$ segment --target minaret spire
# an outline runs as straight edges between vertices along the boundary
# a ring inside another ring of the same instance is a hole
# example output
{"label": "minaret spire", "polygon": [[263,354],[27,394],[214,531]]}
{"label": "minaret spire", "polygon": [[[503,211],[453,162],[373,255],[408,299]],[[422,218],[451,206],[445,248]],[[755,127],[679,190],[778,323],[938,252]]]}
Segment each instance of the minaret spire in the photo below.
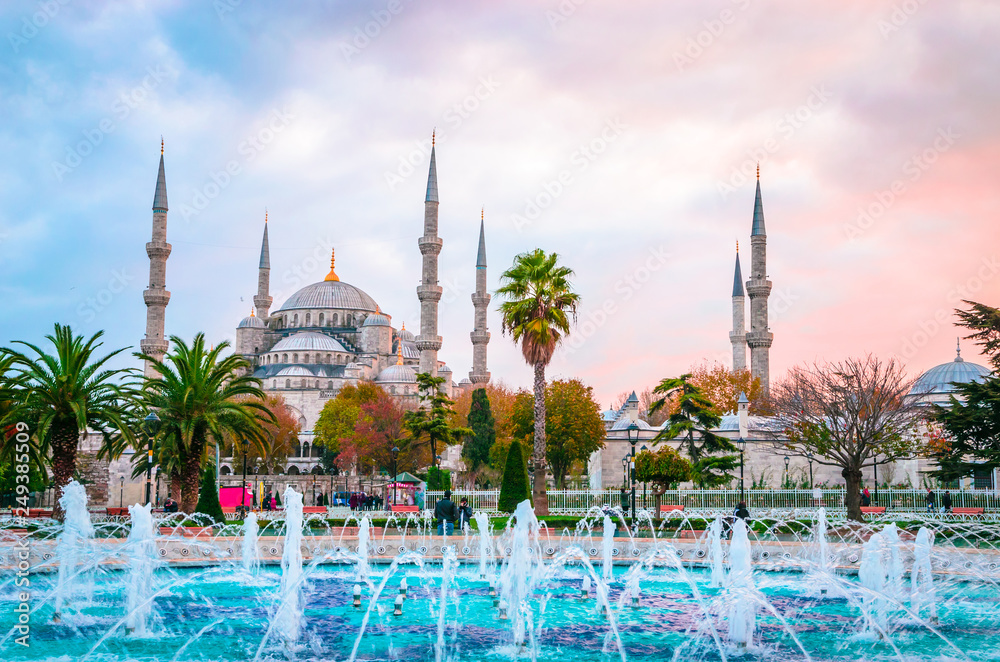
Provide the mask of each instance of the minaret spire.
{"label": "minaret spire", "polygon": [[263,232],[259,264],[258,285],[258,291],[253,300],[258,312],[258,316],[266,323],[269,316],[269,309],[273,300],[269,293],[269,279],[270,269],[269,250],[268,227],[268,213],[265,208],[265,226]]}
{"label": "minaret spire", "polygon": [[730,338],[733,350],[733,372],[746,369],[746,358],[747,346],[745,328],[745,297],[739,255],[739,246],[737,240],[736,247],[736,254],[734,280],[732,295],[732,314],[733,324]]}
{"label": "minaret spire", "polygon": [[442,344],[442,340],[438,333],[438,304],[442,295],[442,289],[438,282],[438,258],[443,242],[438,236],[438,209],[439,205],[436,166],[435,132],[432,136],[432,147],[425,200],[423,236],[418,241],[418,246],[422,256],[422,279],[417,291],[421,312],[420,333],[416,338],[416,345],[420,352],[420,371],[437,376],[437,354]]}
{"label": "minaret spire", "polygon": [[[165,309],[169,302],[170,292],[165,289],[166,263],[172,248],[166,241],[168,203],[165,179],[164,156],[164,143],[161,135],[161,153],[152,209],[153,213],[151,241],[146,244],[146,250],[150,263],[149,285],[142,295],[147,307],[146,336],[140,340],[140,349],[144,353],[161,361],[169,346],[165,336]],[[157,376],[148,360],[144,367],[144,375],[149,376]]]}
{"label": "minaret spire", "polygon": [[474,329],[471,335],[473,347],[473,366],[468,378],[474,384],[484,384],[489,382],[490,374],[487,368],[487,346],[490,338],[490,334],[487,329],[487,312],[491,296],[488,292],[487,285],[487,272],[484,208],[481,213],[481,221],[476,268],[476,289],[472,296],[472,300],[474,307]]}
{"label": "minaret spire", "polygon": [[773,284],[767,279],[766,256],[766,235],[758,169],[751,237],[751,276],[746,289],[750,299],[751,329],[747,336],[747,343],[750,349],[752,377],[759,379],[765,396],[769,391],[769,349],[773,341],[773,334],[769,331],[768,320],[768,298]]}

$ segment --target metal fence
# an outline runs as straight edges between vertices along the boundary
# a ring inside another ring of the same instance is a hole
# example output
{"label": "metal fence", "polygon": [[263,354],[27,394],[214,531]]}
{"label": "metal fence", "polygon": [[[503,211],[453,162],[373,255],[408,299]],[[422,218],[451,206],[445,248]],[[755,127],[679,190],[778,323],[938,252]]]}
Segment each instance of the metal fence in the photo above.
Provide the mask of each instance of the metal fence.
{"label": "metal fence", "polygon": [[[753,489],[742,492],[749,509],[803,509],[824,507],[831,511],[844,509],[845,490],[841,489],[819,489],[813,490],[791,489]],[[627,508],[631,505],[631,491],[624,494],[618,489],[597,490],[552,490],[548,492],[549,512],[555,514],[582,514],[593,508],[623,506]],[[720,490],[673,490],[665,492],[660,499],[660,505],[683,505],[686,510],[716,510],[733,509],[742,496],[740,490],[724,489]],[[909,512],[926,510],[926,490],[885,488],[871,493],[872,506]],[[954,490],[950,492],[953,508],[982,508],[987,512],[1000,512],[1000,492],[992,490]],[[496,512],[500,490],[485,490],[467,491],[457,490],[452,492],[452,500],[458,503],[463,497],[468,499],[474,511]],[[655,497],[651,491],[637,486],[635,497],[636,507],[640,509],[651,509],[655,507]],[[429,491],[426,495],[425,507],[431,510],[444,493],[439,491]],[[935,490],[935,510],[941,508],[945,490]]]}

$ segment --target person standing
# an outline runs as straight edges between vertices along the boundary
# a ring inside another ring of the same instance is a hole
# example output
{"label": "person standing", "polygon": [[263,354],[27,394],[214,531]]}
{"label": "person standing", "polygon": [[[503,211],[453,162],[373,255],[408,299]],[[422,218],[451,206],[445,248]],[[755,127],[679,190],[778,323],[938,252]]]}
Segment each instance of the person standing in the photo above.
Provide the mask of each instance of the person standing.
{"label": "person standing", "polygon": [[437,531],[439,535],[452,535],[454,531],[454,522],[457,516],[455,504],[451,500],[451,490],[445,490],[443,498],[437,501],[434,512],[434,517],[438,524]]}
{"label": "person standing", "polygon": [[861,504],[863,507],[867,507],[871,505],[871,498],[869,488],[865,487],[862,492]]}
{"label": "person standing", "polygon": [[927,488],[927,492],[925,498],[926,508],[928,513],[933,513],[936,501],[936,497],[934,493],[931,488]]}
{"label": "person standing", "polygon": [[942,503],[943,511],[949,514],[952,510],[952,498],[949,490],[946,490],[942,497]]}
{"label": "person standing", "polygon": [[463,497],[458,508],[458,516],[457,514],[458,527],[460,531],[465,531],[466,527],[470,525],[472,519],[473,513],[472,509],[468,502],[468,499]]}
{"label": "person standing", "polygon": [[735,517],[746,521],[750,519],[750,514],[748,510],[747,505],[745,501],[740,501],[737,505],[734,513]]}

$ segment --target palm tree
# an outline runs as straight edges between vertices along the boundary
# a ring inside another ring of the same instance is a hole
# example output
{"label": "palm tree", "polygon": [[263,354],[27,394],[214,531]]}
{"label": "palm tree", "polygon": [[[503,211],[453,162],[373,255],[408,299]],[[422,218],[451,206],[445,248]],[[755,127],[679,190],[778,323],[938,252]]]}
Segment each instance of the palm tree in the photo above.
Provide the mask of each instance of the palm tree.
{"label": "palm tree", "polygon": [[580,296],[573,292],[569,279],[574,273],[570,268],[558,265],[558,254],[536,250],[517,255],[511,268],[503,273],[497,295],[507,300],[500,307],[503,334],[510,333],[515,343],[520,343],[524,360],[534,368],[534,474],[533,497],[536,513],[543,515],[548,514],[546,485],[545,388],[545,371],[560,341],[569,334],[569,313],[575,319]]}
{"label": "palm tree", "polygon": [[249,374],[250,363],[240,355],[232,354],[222,357],[220,353],[230,345],[224,342],[210,349],[206,348],[204,334],[198,333],[190,346],[177,336],[170,337],[174,349],[162,361],[144,354],[136,354],[140,358],[150,362],[157,377],[146,377],[144,391],[146,404],[157,412],[162,422],[158,437],[159,457],[169,455],[180,474],[182,489],[181,509],[188,513],[194,512],[198,502],[202,468],[209,449],[222,442],[226,433],[247,442],[258,443],[265,439],[261,420],[273,420],[272,414],[263,403],[264,397],[260,381]]}
{"label": "palm tree", "polygon": [[102,432],[107,445],[115,438],[131,444],[134,439],[127,423],[135,403],[136,393],[132,386],[133,369],[109,369],[106,364],[125,349],[120,349],[100,358],[94,358],[104,331],[97,332],[88,340],[74,335],[70,327],[56,324],[52,335],[46,336],[56,350],[53,356],[31,343],[16,341],[33,351],[33,357],[11,349],[5,350],[20,388],[16,401],[17,417],[29,424],[40,458],[50,458],[54,483],[58,490],[54,516],[61,519],[62,511],[58,503],[62,488],[71,480],[76,469],[77,451],[81,435],[89,428]]}
{"label": "palm tree", "polygon": [[654,438],[654,442],[681,438],[691,464],[691,479],[701,487],[714,487],[726,483],[730,478],[726,473],[738,466],[738,458],[734,455],[717,455],[724,452],[734,452],[738,449],[726,438],[710,432],[721,424],[721,417],[714,413],[714,404],[703,395],[699,387],[689,381],[691,374],[685,374],[677,378],[665,378],[652,392],[660,397],[650,406],[650,415],[669,405],[676,396],[675,410],[671,413],[663,430]]}

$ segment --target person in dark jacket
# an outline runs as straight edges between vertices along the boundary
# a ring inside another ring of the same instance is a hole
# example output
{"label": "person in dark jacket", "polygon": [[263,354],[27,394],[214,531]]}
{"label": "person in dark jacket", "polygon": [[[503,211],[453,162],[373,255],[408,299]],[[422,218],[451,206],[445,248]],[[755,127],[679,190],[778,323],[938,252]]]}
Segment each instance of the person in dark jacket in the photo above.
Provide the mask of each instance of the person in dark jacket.
{"label": "person in dark jacket", "polygon": [[456,508],[455,504],[451,500],[451,490],[446,490],[442,499],[437,501],[435,506],[434,515],[435,519],[438,523],[437,535],[452,535],[454,531],[454,522],[457,517]]}
{"label": "person in dark jacket", "polygon": [[952,498],[950,494],[950,491],[946,490],[942,497],[942,506],[945,512],[952,512]]}
{"label": "person in dark jacket", "polygon": [[473,513],[472,509],[468,502],[468,498],[462,498],[459,506],[457,515],[458,523],[458,527],[460,531],[464,531],[466,527],[470,525],[472,519]]}
{"label": "person in dark jacket", "polygon": [[926,509],[928,513],[933,513],[936,501],[936,496],[931,488],[927,488],[927,492],[925,496]]}
{"label": "person in dark jacket", "polygon": [[750,514],[747,508],[747,505],[745,501],[740,501],[737,505],[734,515],[738,518],[742,519],[746,521],[750,519]]}

